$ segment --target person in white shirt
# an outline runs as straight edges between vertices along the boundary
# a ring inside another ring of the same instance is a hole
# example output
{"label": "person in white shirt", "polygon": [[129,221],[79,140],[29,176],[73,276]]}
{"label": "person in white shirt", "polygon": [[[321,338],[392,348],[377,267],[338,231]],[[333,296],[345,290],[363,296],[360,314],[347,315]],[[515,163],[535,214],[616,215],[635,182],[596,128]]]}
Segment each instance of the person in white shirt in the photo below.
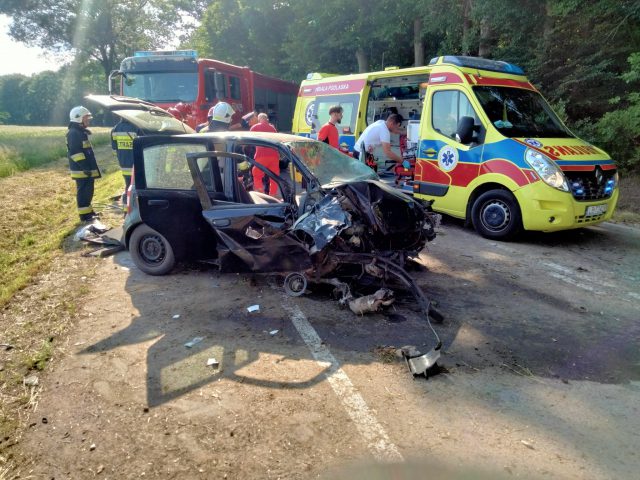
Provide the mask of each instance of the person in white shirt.
{"label": "person in white shirt", "polygon": [[403,158],[398,154],[391,150],[390,137],[390,133],[402,133],[401,127],[403,118],[400,114],[391,114],[384,120],[379,120],[371,124],[364,130],[354,146],[354,158],[362,160],[368,164],[372,163],[369,158],[376,147],[381,146],[386,157],[397,162],[402,162]]}

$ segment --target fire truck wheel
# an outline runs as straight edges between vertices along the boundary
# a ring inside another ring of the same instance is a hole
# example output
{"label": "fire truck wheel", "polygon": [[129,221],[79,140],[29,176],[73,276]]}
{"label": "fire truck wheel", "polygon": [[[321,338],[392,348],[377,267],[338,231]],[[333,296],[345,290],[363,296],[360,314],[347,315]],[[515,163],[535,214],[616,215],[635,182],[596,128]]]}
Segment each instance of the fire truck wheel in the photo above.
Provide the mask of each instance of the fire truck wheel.
{"label": "fire truck wheel", "polygon": [[521,214],[517,201],[509,191],[496,189],[485,192],[478,197],[473,204],[471,212],[472,220],[475,230],[485,238],[500,240],[507,240],[512,238],[520,232],[522,228]]}
{"label": "fire truck wheel", "polygon": [[129,242],[129,249],[132,259],[138,268],[149,275],[164,275],[173,269],[176,263],[174,253],[170,244],[164,236],[147,225],[143,224],[134,229]]}

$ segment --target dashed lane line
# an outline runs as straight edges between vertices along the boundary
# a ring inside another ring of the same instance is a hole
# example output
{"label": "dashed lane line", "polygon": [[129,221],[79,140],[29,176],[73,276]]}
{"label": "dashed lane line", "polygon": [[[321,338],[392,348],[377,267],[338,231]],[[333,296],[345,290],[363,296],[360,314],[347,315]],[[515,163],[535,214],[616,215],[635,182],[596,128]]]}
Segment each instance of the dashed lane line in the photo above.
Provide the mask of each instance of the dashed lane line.
{"label": "dashed lane line", "polygon": [[293,324],[313,355],[318,364],[326,368],[325,375],[329,383],[355,425],[359,432],[365,440],[369,449],[377,460],[398,462],[404,460],[398,449],[390,440],[384,429],[379,423],[361,396],[328,348],[323,344],[319,336],[299,307],[291,302],[288,296],[284,296],[283,307],[289,314]]}

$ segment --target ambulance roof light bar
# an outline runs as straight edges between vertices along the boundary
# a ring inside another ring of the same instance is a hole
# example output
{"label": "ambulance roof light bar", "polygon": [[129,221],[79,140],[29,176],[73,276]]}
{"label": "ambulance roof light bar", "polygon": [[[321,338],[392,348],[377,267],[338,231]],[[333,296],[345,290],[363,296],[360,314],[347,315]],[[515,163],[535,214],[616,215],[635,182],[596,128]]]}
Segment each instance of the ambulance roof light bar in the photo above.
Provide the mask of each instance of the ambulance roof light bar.
{"label": "ambulance roof light bar", "polygon": [[138,51],[134,52],[134,57],[140,57],[163,56],[169,56],[167,57],[176,56],[197,58],[197,50],[161,50],[159,51]]}
{"label": "ambulance roof light bar", "polygon": [[429,65],[444,64],[449,64],[461,67],[472,68],[482,70],[492,71],[516,75],[525,75],[524,70],[519,66],[502,61],[492,60],[477,57],[461,56],[445,56],[441,57],[435,57],[430,60]]}

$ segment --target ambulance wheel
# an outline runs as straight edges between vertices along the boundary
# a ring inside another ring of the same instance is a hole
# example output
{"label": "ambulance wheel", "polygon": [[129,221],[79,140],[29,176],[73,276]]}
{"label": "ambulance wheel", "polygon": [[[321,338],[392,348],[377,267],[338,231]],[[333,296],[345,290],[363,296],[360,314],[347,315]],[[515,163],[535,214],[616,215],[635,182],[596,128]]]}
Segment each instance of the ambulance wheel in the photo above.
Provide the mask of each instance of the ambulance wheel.
{"label": "ambulance wheel", "polygon": [[138,268],[149,275],[164,275],[172,270],[176,263],[173,250],[167,239],[161,234],[145,224],[142,224],[135,229],[131,235],[129,243],[129,249],[132,259]]}
{"label": "ambulance wheel", "polygon": [[512,238],[519,233],[522,228],[521,214],[517,201],[509,191],[495,189],[485,192],[478,197],[473,204],[471,214],[473,225],[476,231],[481,235],[486,238],[498,240],[507,240]]}

